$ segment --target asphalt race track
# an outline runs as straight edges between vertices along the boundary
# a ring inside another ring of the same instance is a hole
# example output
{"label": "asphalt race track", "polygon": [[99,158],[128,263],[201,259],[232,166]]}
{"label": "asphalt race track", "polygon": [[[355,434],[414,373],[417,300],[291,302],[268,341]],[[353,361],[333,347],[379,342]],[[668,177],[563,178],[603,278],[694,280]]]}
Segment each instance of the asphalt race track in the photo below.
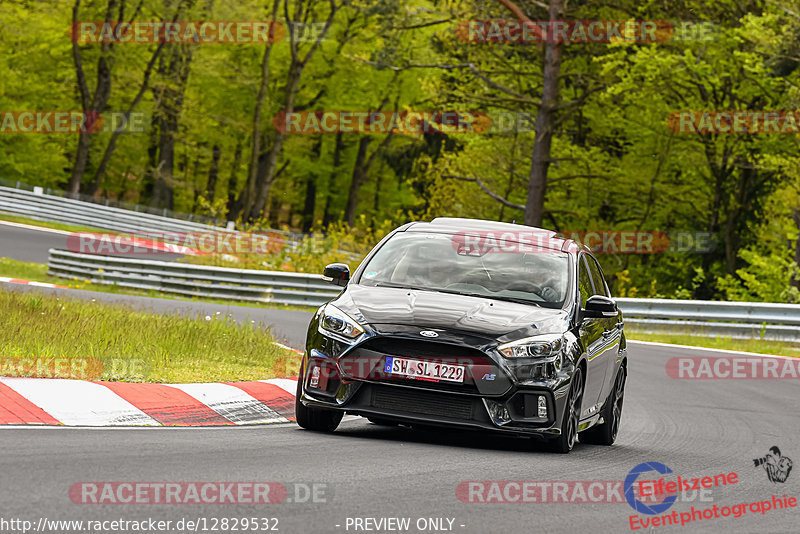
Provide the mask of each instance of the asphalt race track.
{"label": "asphalt race track", "polygon": [[7,257],[19,261],[41,263],[47,263],[49,248],[55,248],[66,249],[68,232],[48,229],[38,230],[12,225],[4,221],[0,221],[0,257]]}
{"label": "asphalt race track", "polygon": [[[467,533],[630,532],[629,516],[636,514],[627,503],[515,503],[464,503],[456,496],[456,488],[464,481],[621,481],[641,462],[661,462],[686,479],[736,472],[739,482],[701,495],[690,491],[666,513],[770,500],[773,495],[799,496],[800,472],[791,473],[785,483],[770,483],[763,468],[754,466],[753,459],[764,455],[775,445],[789,458],[800,459],[800,426],[797,412],[800,384],[797,380],[678,380],[667,377],[664,364],[671,357],[685,354],[714,356],[720,353],[632,343],[629,347],[629,377],[622,425],[616,445],[610,448],[578,444],[571,454],[564,456],[544,452],[527,440],[463,433],[379,427],[358,418],[347,418],[334,435],[313,434],[292,424],[247,427],[82,429],[78,428],[5,428],[0,431],[0,497],[3,518],[66,520],[195,520],[234,517],[277,518],[280,533],[366,532],[354,528],[356,518],[411,518],[411,529],[400,532],[417,532],[418,518],[450,518],[453,531]],[[288,498],[295,500],[295,484],[325,484],[326,502],[261,505],[84,505],[71,502],[68,490],[80,481],[111,482],[176,482],[243,481],[280,482],[289,489]],[[659,532],[797,533],[800,507],[705,520],[654,529]],[[278,335],[300,348],[309,314],[259,309],[265,322],[274,322]],[[162,312],[207,313],[217,305],[114,295],[108,297]],[[238,306],[216,306],[243,314],[254,312]]]}
{"label": "asphalt race track", "polygon": [[[0,257],[5,257],[20,261],[46,264],[48,260],[48,251],[52,248],[68,250],[67,238],[70,232],[45,228],[38,229],[30,225],[21,225],[0,220]],[[173,261],[184,256],[180,254],[152,253],[154,254],[138,254],[138,258],[165,261]]]}

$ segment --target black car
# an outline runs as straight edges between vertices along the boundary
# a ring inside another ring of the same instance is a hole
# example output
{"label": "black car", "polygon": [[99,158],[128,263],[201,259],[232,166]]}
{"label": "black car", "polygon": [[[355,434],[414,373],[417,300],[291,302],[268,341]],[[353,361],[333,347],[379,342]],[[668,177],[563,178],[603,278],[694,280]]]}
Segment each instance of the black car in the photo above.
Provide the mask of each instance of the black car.
{"label": "black car", "polygon": [[345,288],[336,298],[319,308],[310,323],[296,398],[296,416],[299,426],[316,431],[334,431],[345,413],[366,417],[376,424],[401,424],[462,427],[531,436],[546,441],[554,451],[569,453],[579,436],[582,443],[610,445],[615,441],[620,422],[627,369],[627,355],[622,314],[612,297],[599,265],[588,249],[551,231],[521,225],[466,219],[438,218],[430,222],[411,222],[391,232],[371,251],[352,276],[344,263],[327,266],[323,278]]}

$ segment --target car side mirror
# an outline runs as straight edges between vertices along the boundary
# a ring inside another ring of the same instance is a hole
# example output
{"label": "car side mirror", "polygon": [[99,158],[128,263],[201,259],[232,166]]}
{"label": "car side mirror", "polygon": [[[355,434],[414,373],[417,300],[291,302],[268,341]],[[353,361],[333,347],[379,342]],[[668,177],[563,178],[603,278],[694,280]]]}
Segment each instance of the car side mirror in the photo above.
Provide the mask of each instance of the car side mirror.
{"label": "car side mirror", "polygon": [[341,263],[334,263],[326,266],[323,273],[323,280],[334,285],[342,286],[346,286],[350,279],[350,271],[348,265]]}
{"label": "car side mirror", "polygon": [[584,310],[584,316],[590,318],[603,318],[616,317],[618,313],[618,308],[614,300],[608,297],[601,295],[595,295],[588,298]]}

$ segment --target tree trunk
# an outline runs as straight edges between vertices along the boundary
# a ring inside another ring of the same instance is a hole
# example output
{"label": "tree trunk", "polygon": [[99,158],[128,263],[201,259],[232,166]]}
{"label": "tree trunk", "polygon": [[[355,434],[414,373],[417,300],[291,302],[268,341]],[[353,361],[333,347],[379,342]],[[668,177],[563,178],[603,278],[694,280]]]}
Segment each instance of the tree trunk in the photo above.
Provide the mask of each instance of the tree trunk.
{"label": "tree trunk", "polygon": [[[323,29],[319,33],[316,40],[302,58],[299,54],[298,40],[294,39],[294,32],[290,31],[289,45],[291,56],[284,92],[284,100],[282,110],[287,113],[293,113],[295,101],[304,69],[320,45],[332,24],[336,13],[342,4],[337,6],[334,0],[329,0],[330,10]],[[267,204],[271,187],[276,177],[277,163],[282,151],[286,136],[285,132],[277,131],[271,148],[266,158],[264,166],[259,168],[256,183],[255,199],[249,197],[245,212],[250,220],[256,220],[263,214]],[[287,25],[302,20],[306,23],[313,7],[319,0],[299,0],[295,3],[296,8],[293,18],[289,13],[289,4],[288,0],[284,4],[284,12]]]}
{"label": "tree trunk", "polygon": [[[96,120],[96,115],[104,111],[111,92],[111,71],[109,60],[113,50],[113,44],[110,42],[102,44],[97,66],[97,77],[94,95],[90,94],[82,62],[81,51],[77,40],[73,40],[72,47],[73,60],[75,67],[82,108],[84,115],[87,119]],[[84,174],[88,165],[92,134],[84,131],[79,134],[78,144],[69,184],[69,192],[74,195],[79,193]],[[106,9],[105,20],[109,21],[114,20],[114,12],[117,8],[117,0],[108,0]],[[72,12],[73,28],[77,23],[79,19],[80,0],[75,0]],[[120,20],[124,9],[124,1],[119,10]]]}
{"label": "tree trunk", "polygon": [[325,207],[323,213],[323,228],[327,228],[333,221],[332,204],[332,200],[334,193],[335,179],[337,175],[339,166],[341,165],[341,155],[344,149],[342,133],[341,131],[336,134],[335,146],[333,156],[333,168],[328,177],[328,185],[326,193]]}
{"label": "tree trunk", "polygon": [[345,218],[349,226],[353,226],[355,219],[355,214],[359,199],[360,188],[366,181],[369,170],[374,163],[379,153],[390,143],[394,135],[391,131],[365,161],[368,146],[372,139],[370,136],[363,136],[360,140],[347,201],[345,213]]}
{"label": "tree trunk", "polygon": [[79,193],[82,180],[85,173],[89,157],[89,152],[91,144],[91,134],[86,132],[80,132],[77,147],[68,190],[73,196]]}
{"label": "tree trunk", "polygon": [[[793,219],[798,230],[798,237],[795,244],[795,254],[794,258],[798,269],[800,269],[800,208],[795,208],[793,211]],[[800,290],[800,275],[793,276],[791,281],[791,285],[799,290]]]}
{"label": "tree trunk", "polygon": [[[254,201],[248,210],[250,220],[256,220],[262,215],[266,206],[272,184],[274,180],[278,160],[287,135],[283,132],[276,131],[272,146],[266,156],[263,166],[259,166],[259,171],[257,176],[256,195]],[[292,113],[302,73],[303,66],[294,62],[290,66],[285,89],[285,95],[283,109],[288,113]]]}
{"label": "tree trunk", "polygon": [[161,123],[158,152],[159,156],[155,174],[156,178],[152,203],[155,207],[173,209],[174,205],[174,159],[175,141],[179,126],[179,120],[182,109],[185,91],[190,71],[193,50],[178,43],[170,43],[166,48],[158,71],[166,78],[166,82],[159,88],[160,92],[156,113],[161,119]]}
{"label": "tree trunk", "polygon": [[[305,198],[302,216],[302,232],[309,232],[313,226],[316,207],[317,183],[318,176],[316,170],[307,173]],[[311,155],[317,163],[320,163],[320,158],[322,143],[322,134],[316,135],[316,140],[311,150]]]}
{"label": "tree trunk", "polygon": [[[269,83],[271,50],[273,45],[270,39],[265,48],[261,64],[261,79],[253,116],[252,143],[250,163],[248,177],[245,187],[236,201],[237,207],[237,214],[243,208],[247,212],[252,205],[256,196],[256,188],[259,165],[261,156],[261,139],[262,135],[261,124],[262,112],[266,97]],[[280,0],[274,0],[272,11],[272,21],[277,19]]]}
{"label": "tree trunk", "polygon": [[[554,124],[555,110],[559,100],[559,79],[563,45],[560,40],[550,38],[545,45],[545,55],[543,75],[541,103],[535,123],[535,134],[525,213],[525,224],[531,226],[541,226],[543,218],[545,198],[547,186],[547,175],[550,162],[551,148]],[[552,22],[560,19],[563,9],[563,0],[551,0],[548,19]]]}
{"label": "tree trunk", "polygon": [[212,160],[209,169],[208,180],[206,188],[206,197],[209,202],[213,204],[215,196],[218,176],[219,161],[221,156],[221,148],[216,143],[212,150]]}
{"label": "tree trunk", "polygon": [[358,197],[362,186],[366,178],[366,159],[368,147],[371,141],[371,137],[365,135],[360,138],[350,186],[345,211],[344,217],[348,225],[352,227],[355,221],[355,214],[358,203]]}
{"label": "tree trunk", "polygon": [[735,275],[738,251],[741,237],[738,231],[739,220],[745,211],[749,189],[749,185],[754,174],[754,170],[750,168],[741,168],[740,175],[736,193],[733,200],[733,206],[728,211],[725,224],[725,248],[726,274]]}
{"label": "tree trunk", "polygon": [[154,207],[172,210],[174,207],[174,136],[177,130],[177,118],[173,117],[166,117],[162,122],[162,126],[159,133],[158,152],[159,156],[157,165],[155,171],[155,180],[153,198],[150,204]]}
{"label": "tree trunk", "polygon": [[238,179],[238,173],[241,162],[242,152],[242,144],[240,140],[236,146],[233,163],[231,169],[231,173],[228,184],[227,220],[231,221],[235,221],[241,211],[241,207],[238,203],[237,199]]}

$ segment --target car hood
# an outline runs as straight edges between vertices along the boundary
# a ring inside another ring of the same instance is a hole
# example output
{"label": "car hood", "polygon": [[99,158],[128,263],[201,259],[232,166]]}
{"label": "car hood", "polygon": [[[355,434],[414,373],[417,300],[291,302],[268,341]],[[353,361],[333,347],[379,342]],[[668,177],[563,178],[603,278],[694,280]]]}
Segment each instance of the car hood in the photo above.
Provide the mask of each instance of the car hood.
{"label": "car hood", "polygon": [[372,287],[352,284],[332,303],[363,324],[378,325],[382,324],[407,325],[428,329],[442,329],[468,332],[501,340],[507,337],[511,339],[534,335],[566,332],[568,320],[566,311],[485,298],[418,290]]}

